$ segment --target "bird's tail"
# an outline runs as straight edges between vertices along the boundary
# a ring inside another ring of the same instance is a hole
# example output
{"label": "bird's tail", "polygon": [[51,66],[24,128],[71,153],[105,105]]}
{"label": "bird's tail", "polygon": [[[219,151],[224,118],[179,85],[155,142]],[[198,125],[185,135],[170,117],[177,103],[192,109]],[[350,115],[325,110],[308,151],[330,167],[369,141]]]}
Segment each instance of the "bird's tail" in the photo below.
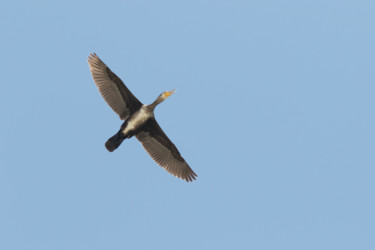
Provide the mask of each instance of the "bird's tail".
{"label": "bird's tail", "polygon": [[126,140],[126,138],[120,130],[118,133],[113,136],[109,139],[107,141],[105,144],[105,148],[106,147],[108,151],[112,152],[119,147],[121,143],[122,143],[125,138]]}

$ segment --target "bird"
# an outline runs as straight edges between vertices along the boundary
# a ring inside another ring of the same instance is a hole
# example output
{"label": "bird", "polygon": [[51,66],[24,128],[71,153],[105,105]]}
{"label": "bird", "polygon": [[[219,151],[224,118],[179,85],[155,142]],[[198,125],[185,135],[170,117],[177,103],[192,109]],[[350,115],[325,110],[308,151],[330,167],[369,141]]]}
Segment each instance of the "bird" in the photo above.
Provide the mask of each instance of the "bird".
{"label": "bird", "polygon": [[154,111],[155,107],[172,95],[177,90],[166,91],[160,94],[152,104],[145,105],[138,100],[125,85],[121,79],[94,53],[90,53],[88,61],[92,77],[97,88],[104,99],[114,112],[118,114],[120,119],[124,121],[119,130],[115,135],[108,139],[105,145],[106,149],[111,152],[118,148],[125,139],[129,139],[134,136],[138,139],[146,151],[154,161],[168,172],[173,175],[188,182],[196,180],[197,175],[189,166],[176,147],[162,130],[155,118]]}

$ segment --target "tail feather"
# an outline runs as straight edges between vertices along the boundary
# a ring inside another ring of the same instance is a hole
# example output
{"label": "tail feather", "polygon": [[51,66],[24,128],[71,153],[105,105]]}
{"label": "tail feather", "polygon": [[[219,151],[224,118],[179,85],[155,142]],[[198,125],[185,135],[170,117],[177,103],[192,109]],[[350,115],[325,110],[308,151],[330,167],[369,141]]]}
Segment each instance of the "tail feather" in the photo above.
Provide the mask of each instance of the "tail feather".
{"label": "tail feather", "polygon": [[105,148],[106,147],[108,151],[112,152],[116,149],[118,148],[125,138],[121,132],[120,130],[118,133],[113,136],[109,139],[107,141],[105,144]]}

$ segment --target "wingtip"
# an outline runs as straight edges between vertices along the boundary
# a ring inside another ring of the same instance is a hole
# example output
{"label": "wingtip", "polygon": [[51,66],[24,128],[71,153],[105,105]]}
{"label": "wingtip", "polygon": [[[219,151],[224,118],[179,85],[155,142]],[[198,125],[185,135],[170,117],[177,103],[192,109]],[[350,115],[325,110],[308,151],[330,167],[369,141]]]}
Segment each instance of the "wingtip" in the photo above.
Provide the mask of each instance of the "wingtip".
{"label": "wingtip", "polygon": [[185,181],[188,182],[192,182],[196,180],[196,176],[197,177],[199,176],[192,171],[192,173],[186,177],[185,176]]}
{"label": "wingtip", "polygon": [[90,55],[88,57],[88,63],[91,63],[91,61],[93,58],[92,53],[90,53]]}
{"label": "wingtip", "polygon": [[101,60],[96,54],[95,51],[94,53],[90,53],[90,55],[88,57],[88,63],[91,65],[89,66],[94,65],[104,64]]}
{"label": "wingtip", "polygon": [[89,60],[96,58],[97,58],[97,56],[95,52],[94,53],[90,53],[90,55],[88,57]]}

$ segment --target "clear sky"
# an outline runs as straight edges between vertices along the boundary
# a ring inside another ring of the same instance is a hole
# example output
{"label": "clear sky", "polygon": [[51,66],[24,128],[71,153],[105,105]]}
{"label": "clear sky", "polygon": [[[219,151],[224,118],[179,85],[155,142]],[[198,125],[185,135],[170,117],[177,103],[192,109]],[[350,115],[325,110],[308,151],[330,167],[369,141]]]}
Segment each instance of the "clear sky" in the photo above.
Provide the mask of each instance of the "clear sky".
{"label": "clear sky", "polygon": [[[1,39],[0,144],[0,249],[8,250],[185,249],[255,249],[260,250],[375,249],[375,97],[375,1],[320,0],[316,1],[212,1],[202,0],[180,1],[52,1],[1,1],[0,6]],[[156,119],[199,177],[195,183],[187,183],[170,175],[154,163],[135,138],[125,141],[118,150],[110,154],[104,147],[104,142],[118,130],[122,122],[102,99],[90,75],[86,56],[95,51],[141,101],[148,105],[163,91],[177,88],[177,92],[156,109]]]}

